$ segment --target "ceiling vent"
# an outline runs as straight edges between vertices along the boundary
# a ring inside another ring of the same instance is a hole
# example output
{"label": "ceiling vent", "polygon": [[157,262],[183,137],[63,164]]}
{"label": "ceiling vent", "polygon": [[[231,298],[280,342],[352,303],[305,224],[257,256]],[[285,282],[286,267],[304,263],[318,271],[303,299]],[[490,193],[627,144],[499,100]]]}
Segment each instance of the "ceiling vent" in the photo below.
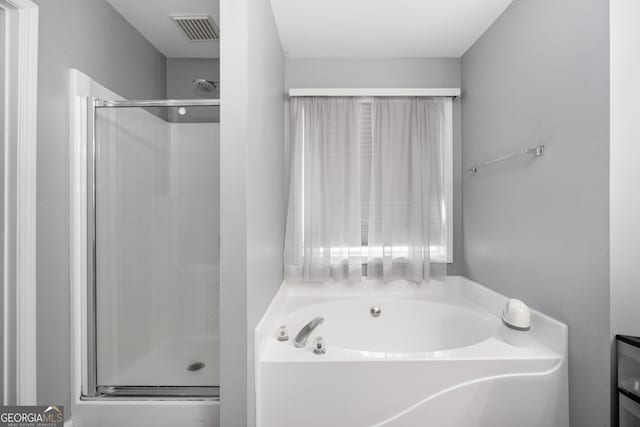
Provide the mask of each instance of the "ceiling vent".
{"label": "ceiling vent", "polygon": [[171,17],[189,41],[193,41],[197,42],[204,41],[213,41],[219,39],[219,29],[213,18],[209,15],[173,15]]}

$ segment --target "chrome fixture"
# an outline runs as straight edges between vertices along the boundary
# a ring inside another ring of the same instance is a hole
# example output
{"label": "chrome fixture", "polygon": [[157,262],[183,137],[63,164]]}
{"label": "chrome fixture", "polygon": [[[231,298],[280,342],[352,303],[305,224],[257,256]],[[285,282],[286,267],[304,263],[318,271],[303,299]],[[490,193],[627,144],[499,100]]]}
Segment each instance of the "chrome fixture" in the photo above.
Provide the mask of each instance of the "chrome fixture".
{"label": "chrome fixture", "polygon": [[97,385],[95,396],[89,397],[83,397],[83,401],[98,401],[107,399],[110,401],[147,401],[151,399],[172,400],[210,400],[212,395],[219,396],[219,387],[215,386],[110,386],[105,386]]}
{"label": "chrome fixture", "polygon": [[193,80],[193,82],[192,82],[199,92],[205,93],[209,93],[214,91],[218,89],[221,83],[212,81],[205,79],[200,78]]}
{"label": "chrome fixture", "polygon": [[370,308],[370,313],[372,317],[379,317],[381,313],[381,308],[378,306],[374,306]]}
{"label": "chrome fixture", "polygon": [[305,325],[299,332],[296,336],[294,343],[295,347],[300,348],[304,347],[312,331],[319,325],[323,323],[324,318],[319,316],[315,318]]}
{"label": "chrome fixture", "polygon": [[313,352],[317,355],[321,355],[326,353],[326,348],[322,337],[318,336],[315,340],[314,348]]}
{"label": "chrome fixture", "polygon": [[212,106],[216,107],[220,106],[220,99],[191,99],[155,100],[103,100],[95,98],[89,98],[93,102],[91,106],[92,110],[98,108],[114,108],[137,107],[147,108],[156,107],[191,107]]}
{"label": "chrome fixture", "polygon": [[286,325],[282,325],[279,327],[278,336],[278,341],[288,341],[289,339],[289,337]]}
{"label": "chrome fixture", "polygon": [[480,163],[473,167],[466,169],[467,173],[468,172],[478,173],[480,168],[498,163],[518,157],[525,155],[532,154],[536,157],[541,157],[544,153],[545,145],[538,145],[538,146],[527,148],[520,152],[507,155],[488,161]]}

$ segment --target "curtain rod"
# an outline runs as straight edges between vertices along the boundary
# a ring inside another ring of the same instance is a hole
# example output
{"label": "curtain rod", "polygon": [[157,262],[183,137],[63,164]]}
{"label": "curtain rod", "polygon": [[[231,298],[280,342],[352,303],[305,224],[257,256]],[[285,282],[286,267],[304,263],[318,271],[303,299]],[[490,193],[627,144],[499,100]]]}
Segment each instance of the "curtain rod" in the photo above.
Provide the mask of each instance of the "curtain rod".
{"label": "curtain rod", "polygon": [[414,97],[459,97],[461,93],[461,88],[289,88],[289,97],[314,96],[319,97],[324,96],[361,97]]}

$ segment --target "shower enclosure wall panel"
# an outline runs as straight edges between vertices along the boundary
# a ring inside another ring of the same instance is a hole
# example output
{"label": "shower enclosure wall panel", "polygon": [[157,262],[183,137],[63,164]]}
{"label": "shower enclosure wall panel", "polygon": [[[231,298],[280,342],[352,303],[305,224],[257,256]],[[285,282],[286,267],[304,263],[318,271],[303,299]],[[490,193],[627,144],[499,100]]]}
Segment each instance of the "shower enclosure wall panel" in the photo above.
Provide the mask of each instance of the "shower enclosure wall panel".
{"label": "shower enclosure wall panel", "polygon": [[[216,123],[170,123],[171,142],[170,181],[172,200],[175,211],[169,228],[176,232],[171,238],[170,259],[175,261],[171,266],[171,274],[165,277],[173,277],[174,282],[170,285],[170,300],[167,309],[170,318],[181,320],[173,325],[169,341],[174,355],[171,359],[176,365],[172,375],[179,375],[173,381],[189,380],[189,385],[219,385],[219,318],[217,308],[219,304],[219,222],[218,205],[219,196],[218,183],[219,146],[217,138],[220,126]],[[193,363],[204,363],[204,368],[197,372],[189,372],[184,368]],[[158,355],[152,362],[162,363],[163,355]]]}

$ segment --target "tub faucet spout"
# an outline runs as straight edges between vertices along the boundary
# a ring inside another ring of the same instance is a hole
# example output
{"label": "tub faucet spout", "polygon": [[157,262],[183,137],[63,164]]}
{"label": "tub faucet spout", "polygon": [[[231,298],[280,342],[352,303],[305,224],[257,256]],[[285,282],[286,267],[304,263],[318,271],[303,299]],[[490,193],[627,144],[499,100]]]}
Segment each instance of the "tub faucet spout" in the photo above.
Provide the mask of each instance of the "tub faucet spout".
{"label": "tub faucet spout", "polygon": [[315,318],[305,325],[299,332],[296,336],[294,343],[295,347],[300,348],[305,347],[307,340],[314,329],[319,325],[323,323],[324,318],[319,316]]}

